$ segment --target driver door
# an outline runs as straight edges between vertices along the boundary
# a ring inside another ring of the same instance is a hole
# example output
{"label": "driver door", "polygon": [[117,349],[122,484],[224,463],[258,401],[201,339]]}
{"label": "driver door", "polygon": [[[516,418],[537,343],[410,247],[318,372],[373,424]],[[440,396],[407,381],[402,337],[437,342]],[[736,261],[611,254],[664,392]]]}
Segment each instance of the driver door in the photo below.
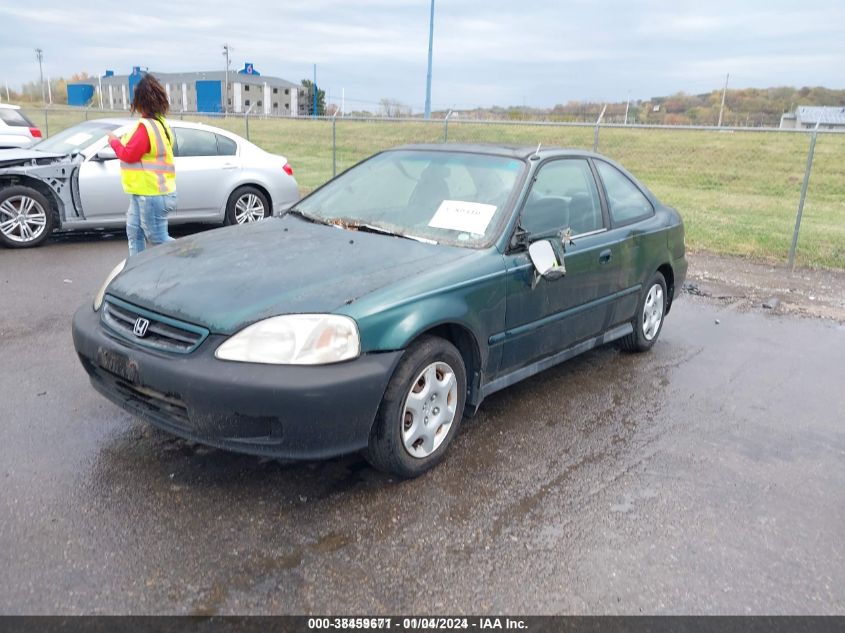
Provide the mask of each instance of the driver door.
{"label": "driver door", "polygon": [[[588,160],[583,158],[551,160],[540,167],[520,214],[520,225],[528,234],[529,242],[548,238],[566,269],[565,276],[552,280],[540,278],[535,285],[535,269],[525,248],[514,250],[504,255],[507,268],[507,298],[506,329],[500,373],[507,373],[547,357],[601,333],[605,328],[609,313],[608,298],[617,290],[618,282],[607,232],[607,221],[592,168]],[[560,232],[571,229],[572,242],[562,243]]]}

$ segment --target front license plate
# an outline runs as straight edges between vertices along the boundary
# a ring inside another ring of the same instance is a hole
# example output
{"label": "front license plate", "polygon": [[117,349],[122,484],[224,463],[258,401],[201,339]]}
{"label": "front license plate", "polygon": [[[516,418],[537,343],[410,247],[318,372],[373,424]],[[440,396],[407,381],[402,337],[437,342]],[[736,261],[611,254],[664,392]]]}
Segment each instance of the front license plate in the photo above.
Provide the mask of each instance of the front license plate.
{"label": "front license plate", "polygon": [[98,348],[98,363],[104,370],[129,382],[135,384],[139,382],[139,375],[137,362],[123,355],[104,348]]}

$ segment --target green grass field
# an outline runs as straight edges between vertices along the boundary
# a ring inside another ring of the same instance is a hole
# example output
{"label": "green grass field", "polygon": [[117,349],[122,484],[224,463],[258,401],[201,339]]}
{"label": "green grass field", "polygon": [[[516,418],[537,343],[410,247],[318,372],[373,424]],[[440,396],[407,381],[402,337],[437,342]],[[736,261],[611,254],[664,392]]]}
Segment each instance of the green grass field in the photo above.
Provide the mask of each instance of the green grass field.
{"label": "green grass field", "polygon": [[[598,151],[622,163],[666,203],[678,208],[685,220],[688,248],[739,256],[776,263],[785,263],[792,237],[809,144],[808,134],[742,131],[602,128]],[[845,269],[845,134],[819,134],[796,257],[797,265]],[[250,118],[249,139],[268,151],[286,155],[304,192],[310,191],[332,177],[332,123],[324,120]],[[404,143],[443,141],[443,121],[336,121],[338,172],[375,152]],[[530,145],[561,146],[592,149],[594,130],[587,127],[492,124],[452,121],[447,128],[449,142],[512,143]],[[73,109],[50,110],[47,121],[50,134],[86,119],[83,111]],[[247,135],[243,117],[216,118],[185,115],[185,119],[204,122]],[[29,110],[29,117],[44,130],[45,112]],[[92,109],[87,117],[104,115]]]}

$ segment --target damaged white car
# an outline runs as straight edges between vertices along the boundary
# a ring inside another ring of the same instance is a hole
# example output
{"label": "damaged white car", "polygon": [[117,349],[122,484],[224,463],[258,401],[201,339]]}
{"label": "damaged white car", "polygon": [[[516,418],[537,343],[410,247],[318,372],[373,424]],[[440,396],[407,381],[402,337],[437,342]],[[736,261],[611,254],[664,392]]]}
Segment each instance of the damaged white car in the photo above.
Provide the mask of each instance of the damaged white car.
{"label": "damaged white car", "polygon": [[[27,149],[0,150],[0,245],[17,248],[38,246],[56,230],[115,228],[124,226],[128,199],[121,186],[120,163],[107,142],[106,133],[112,132],[118,135],[131,131],[137,122],[130,119],[103,119],[88,121],[63,131]],[[299,198],[298,187],[291,168],[285,157],[269,153],[233,133],[206,125],[175,120],[169,122],[174,135],[174,158],[177,174],[178,208],[169,218],[170,223],[210,223],[243,224],[281,213]]]}

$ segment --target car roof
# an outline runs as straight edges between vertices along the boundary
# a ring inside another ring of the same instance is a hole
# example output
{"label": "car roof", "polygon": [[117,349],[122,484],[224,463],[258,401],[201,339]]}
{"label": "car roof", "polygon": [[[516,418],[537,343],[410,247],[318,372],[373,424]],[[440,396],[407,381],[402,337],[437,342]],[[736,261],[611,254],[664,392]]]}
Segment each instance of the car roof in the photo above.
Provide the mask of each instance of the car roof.
{"label": "car roof", "polygon": [[520,145],[496,144],[432,143],[424,143],[422,144],[407,144],[393,148],[389,151],[400,150],[425,151],[445,151],[459,153],[469,153],[484,154],[524,159],[536,155],[540,158],[546,158],[560,155],[604,158],[601,154],[574,148],[567,148],[554,146],[550,147]]}
{"label": "car roof", "polygon": [[8,109],[12,109],[19,110],[20,106],[17,105],[0,103],[0,108]]}
{"label": "car roof", "polygon": [[[184,120],[165,118],[171,127],[177,127],[206,130],[232,137],[237,138],[242,141],[247,140],[231,131],[213,126],[200,122],[182,121]],[[101,122],[121,126],[139,122],[139,118],[134,118],[127,117],[123,118],[104,118],[90,119],[84,123],[92,123]]]}

